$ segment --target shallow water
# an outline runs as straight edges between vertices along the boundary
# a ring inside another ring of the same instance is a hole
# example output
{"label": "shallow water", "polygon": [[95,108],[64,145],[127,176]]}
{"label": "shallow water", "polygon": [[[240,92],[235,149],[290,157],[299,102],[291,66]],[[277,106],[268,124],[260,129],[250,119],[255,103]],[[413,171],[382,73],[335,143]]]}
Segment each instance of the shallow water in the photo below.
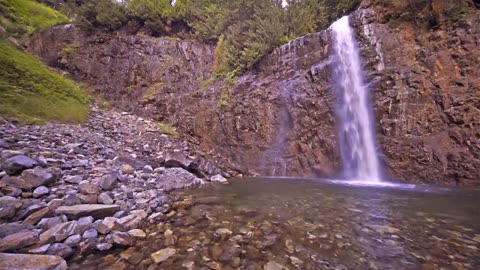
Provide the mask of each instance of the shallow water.
{"label": "shallow water", "polygon": [[[138,248],[146,259],[136,266],[126,263],[126,267],[132,269],[146,268],[155,269],[194,269],[262,269],[269,262],[275,262],[291,269],[480,269],[480,191],[407,186],[383,187],[347,185],[328,182],[323,180],[263,178],[233,179],[228,185],[220,184],[192,190],[176,192],[174,196],[181,200],[192,201],[193,206],[178,210],[161,224],[147,228],[150,235],[143,246]],[[149,254],[166,247],[167,244],[177,249],[177,254],[159,265],[150,264]],[[88,261],[106,265],[120,261],[112,259],[103,261],[97,255],[89,258],[84,265],[88,265]],[[168,229],[172,230],[176,238],[173,245],[166,242],[163,232]],[[227,229],[227,234],[219,233],[218,229]]]}

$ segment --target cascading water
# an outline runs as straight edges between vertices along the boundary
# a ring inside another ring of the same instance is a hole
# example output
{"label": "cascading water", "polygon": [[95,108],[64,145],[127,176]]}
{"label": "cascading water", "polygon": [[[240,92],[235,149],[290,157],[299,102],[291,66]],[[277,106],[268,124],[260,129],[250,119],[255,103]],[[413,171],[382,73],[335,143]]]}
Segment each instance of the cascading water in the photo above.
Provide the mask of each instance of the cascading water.
{"label": "cascading water", "polygon": [[368,89],[363,81],[360,58],[352,30],[349,24],[349,17],[345,16],[332,24],[331,29],[333,37],[334,55],[334,61],[333,68],[336,84],[337,97],[336,112],[339,123],[338,125],[342,156],[345,176],[349,179],[362,182],[370,182],[377,183],[381,181],[380,171],[380,167],[375,147],[375,142],[374,129],[372,123],[372,114],[369,99]]}

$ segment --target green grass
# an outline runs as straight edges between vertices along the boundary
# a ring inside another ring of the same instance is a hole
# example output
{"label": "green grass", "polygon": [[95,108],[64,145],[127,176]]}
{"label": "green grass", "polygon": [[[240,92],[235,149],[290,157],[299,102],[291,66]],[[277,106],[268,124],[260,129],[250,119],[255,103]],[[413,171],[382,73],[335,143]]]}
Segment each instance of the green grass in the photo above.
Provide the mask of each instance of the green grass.
{"label": "green grass", "polygon": [[0,39],[0,115],[8,119],[15,120],[21,123],[43,123],[50,120],[68,123],[80,123],[86,121],[89,113],[88,96],[78,85],[45,67],[39,60],[12,47]]}
{"label": "green grass", "polygon": [[16,37],[19,37],[25,34],[29,34],[39,29],[42,29],[58,25],[68,23],[69,21],[67,17],[61,13],[44,5],[32,0],[0,0],[0,24],[6,29],[8,33]]}
{"label": "green grass", "polygon": [[158,123],[158,125],[162,131],[164,133],[170,135],[175,138],[177,138],[179,136],[174,127],[170,125],[162,123]]}

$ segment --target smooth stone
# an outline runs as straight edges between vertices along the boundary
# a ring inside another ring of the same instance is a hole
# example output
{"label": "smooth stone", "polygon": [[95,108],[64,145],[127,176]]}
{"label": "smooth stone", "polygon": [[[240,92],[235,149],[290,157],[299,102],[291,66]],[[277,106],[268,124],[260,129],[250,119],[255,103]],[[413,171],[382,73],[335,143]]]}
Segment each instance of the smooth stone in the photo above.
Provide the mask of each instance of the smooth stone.
{"label": "smooth stone", "polygon": [[65,182],[72,184],[78,184],[84,179],[80,176],[76,175],[77,176],[68,176],[65,178]]}
{"label": "smooth stone", "polygon": [[31,230],[35,229],[35,227],[31,225],[16,223],[6,223],[0,225],[0,238],[3,238],[9,235],[24,231]]}
{"label": "smooth stone", "polygon": [[131,165],[127,164],[123,164],[120,169],[121,173],[125,175],[133,174],[135,171],[135,167],[134,169]]}
{"label": "smooth stone", "polygon": [[154,263],[158,264],[166,260],[172,256],[176,254],[176,249],[172,248],[165,248],[151,254],[150,257]]}
{"label": "smooth stone", "polygon": [[211,182],[219,182],[224,183],[228,182],[227,179],[222,176],[223,175],[218,174],[213,176],[210,179]]}
{"label": "smooth stone", "polygon": [[94,229],[89,229],[85,231],[82,236],[85,239],[90,239],[97,238],[98,236],[98,232]]}
{"label": "smooth stone", "polygon": [[143,239],[146,238],[147,235],[146,234],[143,230],[137,229],[133,229],[127,232],[129,233],[129,234],[134,237],[139,239]]}
{"label": "smooth stone", "polygon": [[63,243],[71,247],[74,247],[78,245],[82,239],[82,237],[80,234],[76,234],[68,237]]}
{"label": "smooth stone", "polygon": [[96,221],[95,227],[98,232],[102,234],[107,234],[112,231],[115,225],[117,218],[113,217],[107,217],[98,223]]}
{"label": "smooth stone", "polygon": [[101,193],[98,197],[97,199],[98,203],[103,204],[110,205],[114,203],[113,199],[106,193]]}
{"label": "smooth stone", "polygon": [[154,172],[153,168],[149,165],[145,165],[143,168],[143,172],[148,173],[152,173]]}
{"label": "smooth stone", "polygon": [[97,219],[104,218],[108,216],[111,216],[121,209],[118,205],[113,205],[91,204],[80,204],[82,205],[66,206],[62,206],[58,208],[55,212],[58,216],[63,214],[67,216],[72,219],[77,219],[80,217],[91,216]]}
{"label": "smooth stone", "polygon": [[36,248],[33,248],[27,251],[30,253],[35,254],[43,254],[47,251],[51,244],[47,244]]}
{"label": "smooth stone", "polygon": [[33,192],[33,196],[34,198],[38,198],[43,196],[49,194],[50,190],[46,187],[44,186],[40,186],[36,188],[35,189]]}
{"label": "smooth stone", "polygon": [[65,260],[58,256],[46,255],[20,254],[14,254],[0,253],[0,269],[11,270],[15,269],[32,270],[67,270],[67,264]]}

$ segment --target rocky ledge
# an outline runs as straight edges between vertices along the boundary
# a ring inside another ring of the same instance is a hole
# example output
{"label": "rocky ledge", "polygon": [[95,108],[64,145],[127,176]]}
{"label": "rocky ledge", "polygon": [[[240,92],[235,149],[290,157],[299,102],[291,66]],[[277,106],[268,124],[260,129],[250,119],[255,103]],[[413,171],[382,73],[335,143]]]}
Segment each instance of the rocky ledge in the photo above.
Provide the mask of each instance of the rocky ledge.
{"label": "rocky ledge", "polygon": [[226,181],[225,177],[237,175],[218,156],[203,153],[194,146],[165,134],[157,123],[125,113],[105,111],[93,106],[90,120],[84,125],[65,125],[52,123],[41,126],[16,126],[10,123],[0,124],[0,253],[0,269],[9,268],[16,261],[21,262],[24,269],[67,269],[65,261],[76,256],[84,256],[90,253],[135,245],[136,240],[145,238],[146,234],[141,228],[149,223],[157,222],[171,211],[167,193],[176,189],[202,185],[209,181]]}

